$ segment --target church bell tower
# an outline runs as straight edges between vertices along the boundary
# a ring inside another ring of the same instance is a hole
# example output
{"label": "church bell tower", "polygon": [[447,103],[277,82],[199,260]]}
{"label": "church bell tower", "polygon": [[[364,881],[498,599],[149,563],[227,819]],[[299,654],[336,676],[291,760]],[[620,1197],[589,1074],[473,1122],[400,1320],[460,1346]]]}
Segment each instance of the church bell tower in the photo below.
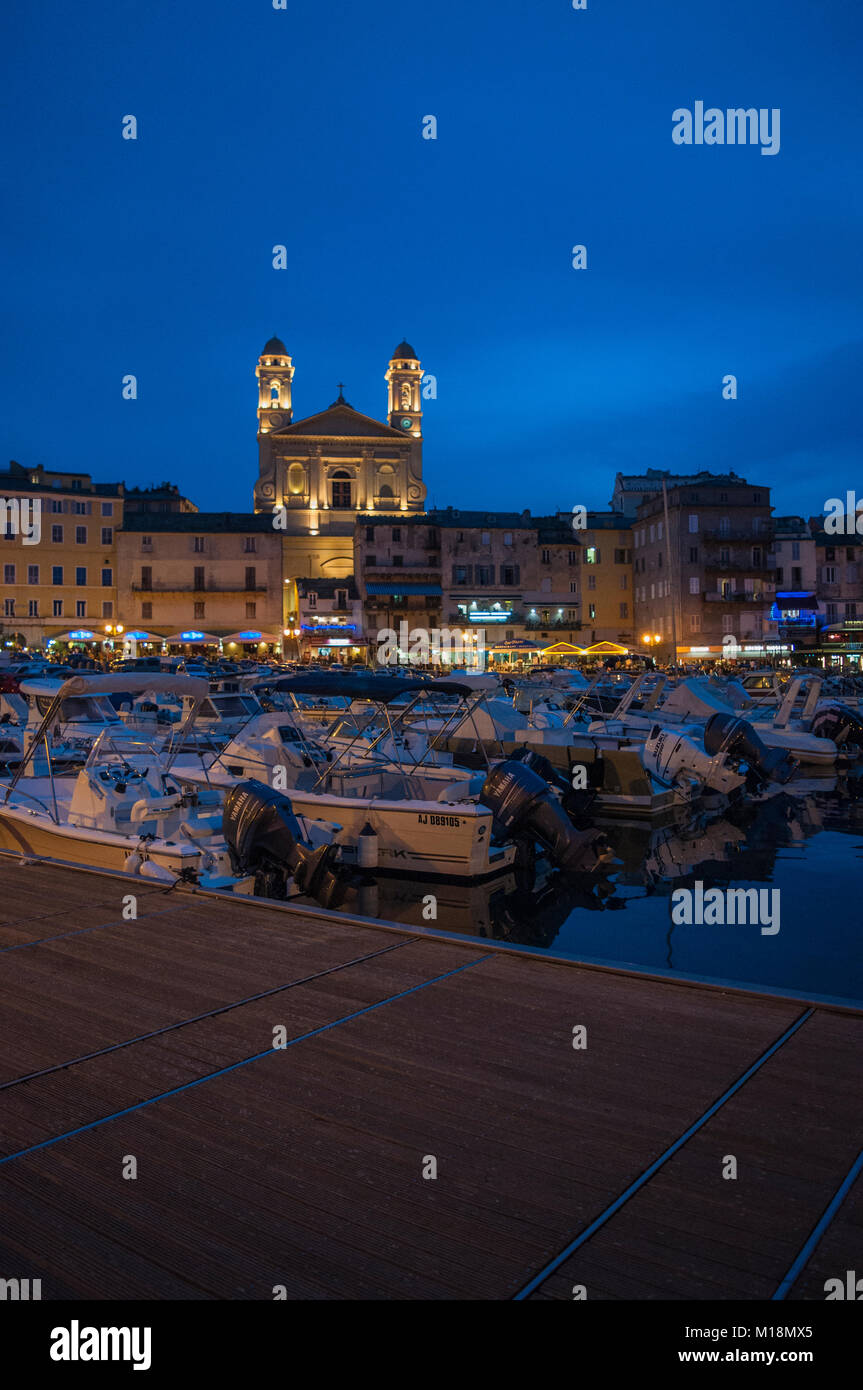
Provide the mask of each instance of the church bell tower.
{"label": "church bell tower", "polygon": [[265,346],[256,366],[256,375],[259,384],[258,419],[258,430],[261,434],[290,425],[292,418],[291,388],[294,369],[291,359],[283,342],[277,337],[272,337]]}
{"label": "church bell tower", "polygon": [[388,387],[388,422],[391,426],[415,437],[421,437],[422,427],[421,389],[422,372],[420,363],[412,346],[402,340],[390,361],[386,376]]}

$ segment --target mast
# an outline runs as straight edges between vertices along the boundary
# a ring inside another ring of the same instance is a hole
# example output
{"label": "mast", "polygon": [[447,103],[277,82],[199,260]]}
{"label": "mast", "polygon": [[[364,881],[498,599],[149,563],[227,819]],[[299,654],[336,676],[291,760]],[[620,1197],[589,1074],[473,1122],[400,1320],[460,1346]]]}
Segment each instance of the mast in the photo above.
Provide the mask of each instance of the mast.
{"label": "mast", "polygon": [[677,660],[677,643],[676,602],[677,592],[672,553],[666,480],[664,477],[662,486],[665,524],[667,570],[669,577],[671,604],[671,621],[673,654],[672,661],[676,666]]}

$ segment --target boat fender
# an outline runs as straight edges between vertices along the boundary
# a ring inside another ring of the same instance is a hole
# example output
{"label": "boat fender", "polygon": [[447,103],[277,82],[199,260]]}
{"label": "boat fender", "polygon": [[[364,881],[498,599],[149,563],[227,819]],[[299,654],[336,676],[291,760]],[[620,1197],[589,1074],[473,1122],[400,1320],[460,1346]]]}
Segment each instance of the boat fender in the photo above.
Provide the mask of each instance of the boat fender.
{"label": "boat fender", "polygon": [[363,869],[372,869],[378,867],[379,855],[379,841],[378,836],[368,820],[357,837],[357,865]]}

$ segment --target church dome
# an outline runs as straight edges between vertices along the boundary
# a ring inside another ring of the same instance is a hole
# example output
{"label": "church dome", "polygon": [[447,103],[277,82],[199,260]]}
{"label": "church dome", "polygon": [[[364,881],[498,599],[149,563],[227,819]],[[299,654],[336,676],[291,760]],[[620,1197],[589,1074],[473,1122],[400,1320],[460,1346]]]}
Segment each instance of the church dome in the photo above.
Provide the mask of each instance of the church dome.
{"label": "church dome", "polygon": [[287,350],[283,342],[278,337],[274,336],[265,344],[261,356],[288,356]]}
{"label": "church dome", "polygon": [[403,340],[396,349],[393,355],[393,359],[404,359],[419,360],[412,346]]}

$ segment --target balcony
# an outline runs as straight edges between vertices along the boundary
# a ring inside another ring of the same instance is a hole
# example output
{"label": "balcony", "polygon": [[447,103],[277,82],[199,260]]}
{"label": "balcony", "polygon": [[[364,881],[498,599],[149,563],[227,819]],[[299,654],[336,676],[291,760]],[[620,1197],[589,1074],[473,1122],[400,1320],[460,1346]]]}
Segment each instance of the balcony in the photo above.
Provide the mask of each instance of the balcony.
{"label": "balcony", "polygon": [[726,594],[714,592],[706,592],[701,596],[705,602],[714,602],[730,604],[747,603],[765,605],[773,601],[773,593],[756,594],[752,592],[737,592]]}
{"label": "balcony", "polygon": [[773,526],[757,530],[736,529],[725,531],[718,529],[707,529],[699,533],[692,533],[689,538],[692,544],[696,544],[699,534],[704,541],[729,542],[747,542],[751,544],[773,544],[774,532]]}
{"label": "balcony", "polygon": [[752,574],[765,574],[773,570],[775,566],[767,563],[766,558],[757,564],[749,559],[734,559],[727,561],[708,560],[703,567],[706,572],[713,573],[739,574],[741,576]]}
{"label": "balcony", "polygon": [[235,595],[266,593],[268,589],[266,585],[257,585],[251,588],[240,585],[233,585],[209,583],[202,586],[197,586],[193,584],[179,585],[174,583],[143,585],[139,583],[133,583],[130,590],[137,594],[183,595],[183,596],[214,593]]}

